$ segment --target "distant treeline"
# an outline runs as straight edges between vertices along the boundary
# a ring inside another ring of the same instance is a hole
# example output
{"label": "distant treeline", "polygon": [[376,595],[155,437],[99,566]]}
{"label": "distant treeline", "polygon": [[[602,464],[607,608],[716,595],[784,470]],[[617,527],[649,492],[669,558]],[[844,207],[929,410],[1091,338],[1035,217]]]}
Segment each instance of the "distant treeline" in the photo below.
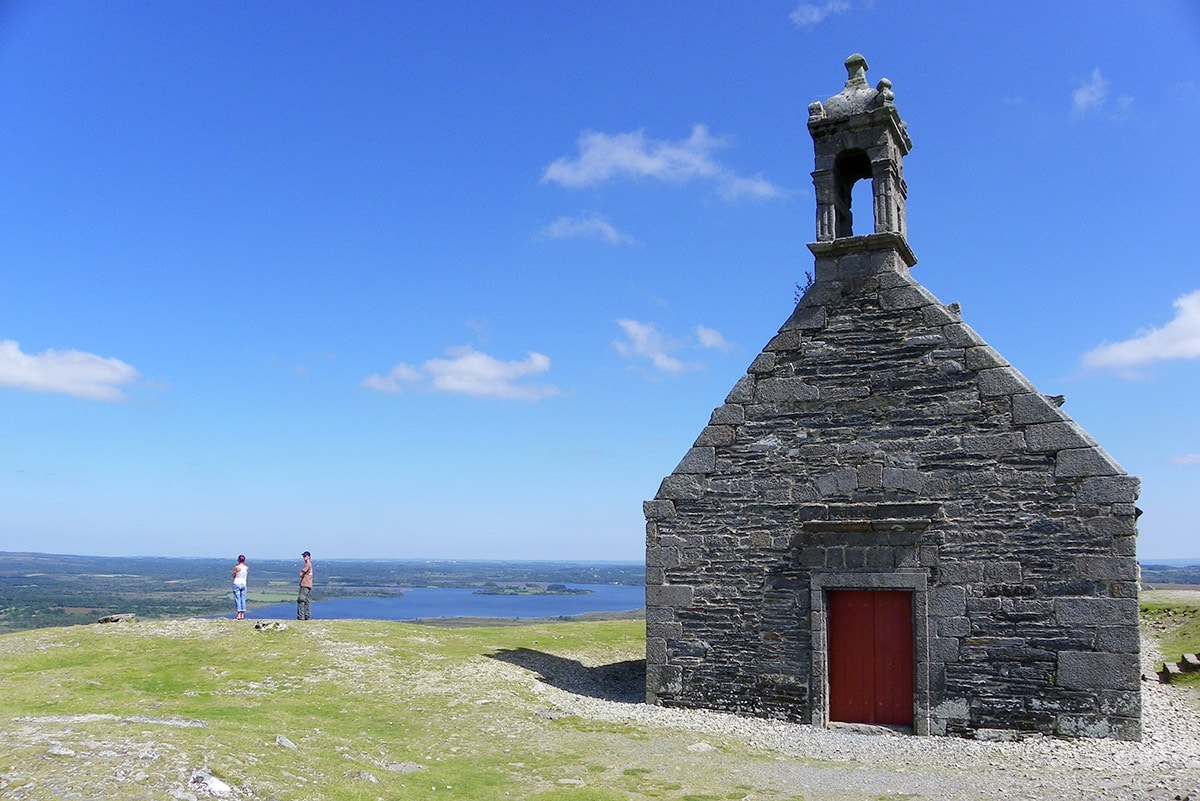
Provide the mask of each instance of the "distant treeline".
{"label": "distant treeline", "polygon": [[[150,557],[101,557],[0,552],[0,633],[30,628],[92,623],[104,615],[132,612],[144,617],[223,615],[231,611],[230,584],[233,560]],[[636,586],[644,583],[644,566],[634,563],[414,560],[322,560],[314,557],[317,599],[370,595],[392,595],[406,587],[471,587],[537,584],[623,584]],[[301,560],[251,560],[251,604],[257,594],[274,592],[286,596],[296,584]]]}
{"label": "distant treeline", "polygon": [[1180,566],[1145,564],[1141,566],[1141,580],[1143,585],[1161,585],[1165,584],[1178,585],[1195,585],[1200,586],[1200,565]]}

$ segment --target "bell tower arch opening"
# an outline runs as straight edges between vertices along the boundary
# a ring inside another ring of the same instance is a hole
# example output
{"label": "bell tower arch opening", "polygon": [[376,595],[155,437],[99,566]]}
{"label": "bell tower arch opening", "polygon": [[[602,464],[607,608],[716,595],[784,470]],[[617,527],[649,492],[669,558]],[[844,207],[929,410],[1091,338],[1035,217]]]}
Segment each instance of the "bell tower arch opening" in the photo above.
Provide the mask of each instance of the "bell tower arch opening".
{"label": "bell tower arch opening", "polygon": [[[873,183],[859,184],[864,178],[869,181],[873,178],[870,158],[865,150],[854,148],[839,152],[834,163],[834,194],[835,238],[854,236],[854,200],[856,196],[861,200],[868,199],[873,202],[874,190]],[[867,191],[871,193],[863,198]]]}

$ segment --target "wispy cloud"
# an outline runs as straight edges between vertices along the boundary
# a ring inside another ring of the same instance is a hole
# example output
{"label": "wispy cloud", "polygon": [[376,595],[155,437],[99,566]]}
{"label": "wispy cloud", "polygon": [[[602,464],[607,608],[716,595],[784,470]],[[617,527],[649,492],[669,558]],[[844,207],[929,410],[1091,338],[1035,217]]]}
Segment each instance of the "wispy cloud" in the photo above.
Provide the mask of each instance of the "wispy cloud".
{"label": "wispy cloud", "polygon": [[681,344],[667,338],[665,334],[651,324],[642,323],[631,319],[621,319],[616,322],[625,333],[626,339],[612,343],[619,354],[626,358],[640,357],[648,359],[653,367],[660,372],[676,375],[695,368],[670,355],[671,351],[677,350]]}
{"label": "wispy cloud", "polygon": [[1107,368],[1128,368],[1160,360],[1189,359],[1200,358],[1200,289],[1176,299],[1173,303],[1176,313],[1175,318],[1161,327],[1139,331],[1137,335],[1125,341],[1103,344],[1084,354],[1082,360],[1085,366]]}
{"label": "wispy cloud", "polygon": [[1189,454],[1171,458],[1169,462],[1181,466],[1190,466],[1200,464],[1200,454]]}
{"label": "wispy cloud", "polygon": [[727,352],[733,347],[724,337],[720,332],[702,325],[698,325],[695,330],[698,341],[702,347]]}
{"label": "wispy cloud", "polygon": [[1082,113],[1102,108],[1106,102],[1108,97],[1109,84],[1103,77],[1098,67],[1093,70],[1089,80],[1075,89],[1072,95],[1072,105],[1075,112]]}
{"label": "wispy cloud", "polygon": [[1119,95],[1110,102],[1110,85],[1097,66],[1093,71],[1089,80],[1078,86],[1072,93],[1072,109],[1075,114],[1080,115],[1108,110],[1108,116],[1114,119],[1124,119],[1129,117],[1133,109],[1133,97],[1126,95]]}
{"label": "wispy cloud", "polygon": [[673,141],[648,139],[643,131],[613,134],[586,131],[577,141],[579,155],[575,158],[561,157],[546,167],[541,183],[556,183],[567,188],[584,188],[619,178],[645,178],[675,183],[701,179],[715,182],[720,193],[728,199],[750,198],[771,198],[784,195],[785,191],[760,176],[742,177],[722,166],[713,157],[714,151],[729,144],[726,139],[710,135],[705,125],[695,125],[688,139]]}
{"label": "wispy cloud", "polygon": [[403,391],[405,385],[421,383],[425,377],[421,371],[410,365],[398,362],[387,374],[371,374],[361,382],[361,386],[390,394],[397,394]]}
{"label": "wispy cloud", "polygon": [[799,27],[808,27],[818,24],[831,15],[844,13],[851,8],[851,4],[843,0],[829,0],[824,3],[815,3],[803,2],[789,15],[789,19]]}
{"label": "wispy cloud", "polygon": [[619,245],[629,245],[636,244],[636,240],[631,236],[616,229],[607,219],[600,215],[586,215],[578,217],[561,216],[538,233],[541,238],[560,239],[585,238],[590,239],[599,239],[610,244]]}
{"label": "wispy cloud", "polygon": [[676,375],[705,368],[702,363],[688,362],[676,357],[674,353],[688,347],[697,347],[727,351],[732,347],[720,332],[702,325],[695,328],[695,341],[669,337],[655,325],[630,319],[622,319],[615,321],[625,334],[625,339],[613,342],[613,346],[622,357],[629,359],[646,359],[656,371],[670,375]]}
{"label": "wispy cloud", "polygon": [[137,370],[119,359],[103,357],[75,350],[48,350],[36,355],[22,353],[18,342],[4,339],[0,344],[0,386],[29,391],[57,393],[93,400],[116,402],[127,399],[121,388],[137,380],[141,376]]}
{"label": "wispy cloud", "polygon": [[532,401],[563,394],[560,389],[550,384],[524,383],[523,379],[544,373],[550,369],[550,357],[531,351],[523,361],[502,361],[466,345],[447,349],[447,358],[430,359],[418,367],[402,363],[396,365],[386,374],[371,374],[360,383],[364,387],[387,393],[400,393],[408,386],[440,392],[494,398]]}

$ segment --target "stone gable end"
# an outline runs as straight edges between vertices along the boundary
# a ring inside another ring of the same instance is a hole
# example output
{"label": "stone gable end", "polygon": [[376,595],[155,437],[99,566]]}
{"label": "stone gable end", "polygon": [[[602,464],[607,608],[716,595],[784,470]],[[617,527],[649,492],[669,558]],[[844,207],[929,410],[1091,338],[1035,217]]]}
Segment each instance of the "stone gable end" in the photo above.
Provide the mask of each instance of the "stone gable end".
{"label": "stone gable end", "polygon": [[[780,330],[759,354],[645,508],[647,523],[647,700],[662,705],[709,708],[824,725],[858,701],[857,679],[843,678],[833,603],[899,592],[911,599],[912,633],[899,647],[911,678],[911,731],[977,737],[995,729],[1130,739],[1140,738],[1135,504],[1139,485],[1060,409],[1060,400],[1042,395],[949,308],[910,277],[913,255],[904,239],[901,158],[910,146],[886,81],[864,93],[848,60],[848,89],[809,114],[817,152],[818,235],[815,279]],[[841,159],[823,154],[824,136],[852,152],[850,174],[875,182],[875,231],[855,236],[835,214],[821,205],[845,175],[823,175],[822,165]],[[845,139],[839,122],[874,149]],[[894,648],[885,630],[876,651]]]}

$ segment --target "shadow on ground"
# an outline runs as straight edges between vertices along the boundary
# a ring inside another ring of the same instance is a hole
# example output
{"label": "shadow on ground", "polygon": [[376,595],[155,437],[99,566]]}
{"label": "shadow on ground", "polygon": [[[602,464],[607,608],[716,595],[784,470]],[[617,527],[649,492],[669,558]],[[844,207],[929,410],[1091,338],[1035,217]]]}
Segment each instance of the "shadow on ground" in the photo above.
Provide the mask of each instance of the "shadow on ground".
{"label": "shadow on ground", "polygon": [[568,692],[609,701],[628,703],[642,703],[645,698],[645,686],[646,664],[644,659],[619,662],[591,667],[587,667],[578,661],[527,648],[500,650],[488,656],[512,664],[536,673],[541,681]]}

